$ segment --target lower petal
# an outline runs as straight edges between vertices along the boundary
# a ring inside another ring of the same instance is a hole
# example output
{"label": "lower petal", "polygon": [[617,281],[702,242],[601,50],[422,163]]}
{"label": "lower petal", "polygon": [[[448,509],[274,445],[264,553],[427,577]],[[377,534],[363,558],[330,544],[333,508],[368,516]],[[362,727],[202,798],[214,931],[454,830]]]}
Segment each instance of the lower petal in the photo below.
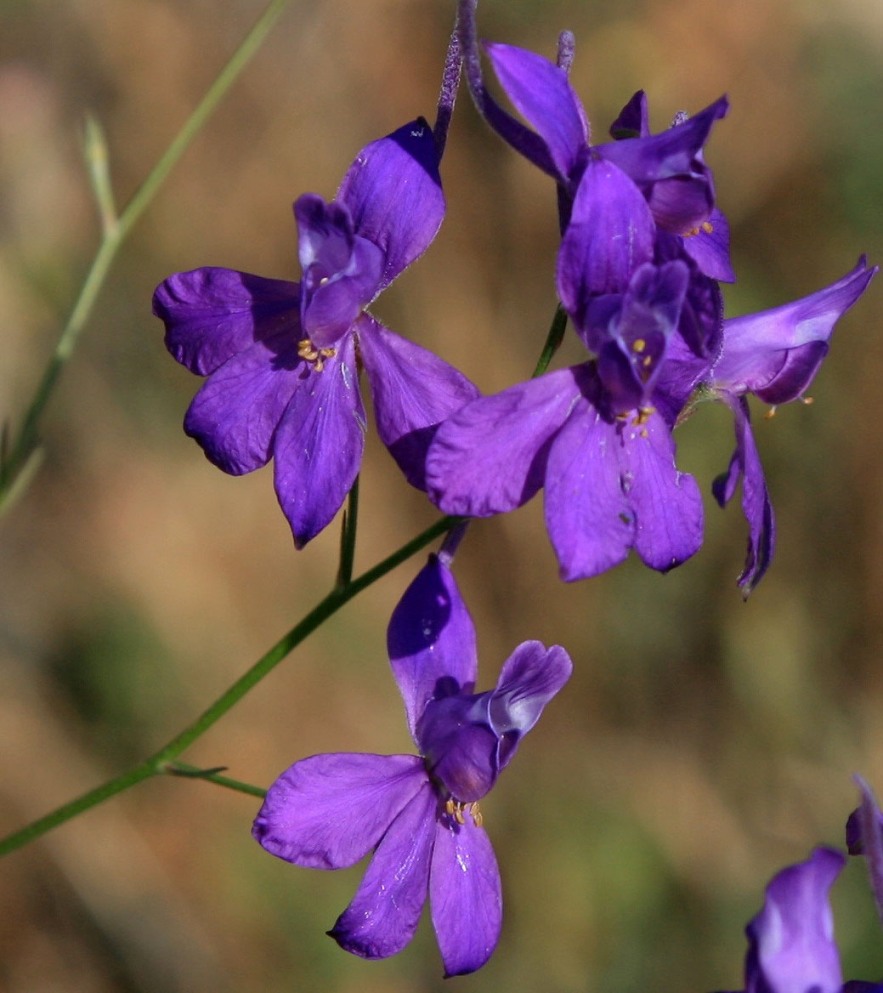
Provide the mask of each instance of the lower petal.
{"label": "lower petal", "polygon": [[275,488],[281,506],[291,526],[296,546],[300,549],[330,522],[342,504],[358,473],[364,448],[365,416],[357,381],[353,340],[349,337],[342,342],[337,354],[326,361],[323,371],[311,370],[284,413],[274,438]]}
{"label": "lower petal", "polygon": [[338,869],[354,865],[374,847],[400,812],[428,781],[422,760],[416,756],[404,755],[384,756],[367,754],[334,753],[314,756],[295,763],[272,784],[254,823],[251,834],[270,853],[295,864],[309,868]]}
{"label": "lower petal", "polygon": [[364,958],[375,959],[391,956],[406,946],[415,933],[428,892],[430,865],[435,834],[437,798],[427,779],[422,789],[405,807],[394,821],[380,843],[352,902],[339,918],[329,934],[345,950]]}
{"label": "lower petal", "polygon": [[446,817],[436,825],[429,884],[431,914],[447,977],[474,972],[486,963],[495,949],[500,935],[502,919],[502,900],[500,876],[493,849],[484,829],[476,826],[468,814],[461,825]]}
{"label": "lower petal", "polygon": [[360,350],[371,387],[379,435],[411,484],[422,490],[426,489],[425,454],[440,423],[479,395],[478,389],[460,372],[427,350],[398,336],[365,314],[358,323]]}

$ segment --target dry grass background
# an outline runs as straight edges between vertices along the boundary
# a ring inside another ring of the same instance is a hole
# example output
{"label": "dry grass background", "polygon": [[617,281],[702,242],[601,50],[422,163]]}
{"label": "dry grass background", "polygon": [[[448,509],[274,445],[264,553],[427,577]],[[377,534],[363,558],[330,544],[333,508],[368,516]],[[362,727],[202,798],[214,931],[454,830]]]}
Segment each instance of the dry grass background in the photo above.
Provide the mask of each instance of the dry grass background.
{"label": "dry grass background", "polygon": [[[756,429],[781,527],[774,568],[747,605],[735,588],[746,532],[737,506],[722,513],[708,500],[706,547],[687,565],[663,578],[632,562],[594,581],[562,586],[543,531],[540,499],[510,517],[476,523],[458,555],[458,574],[478,625],[485,686],[514,645],[529,637],[566,645],[577,670],[482,809],[503,869],[507,918],[498,954],[480,974],[453,982],[463,990],[632,993],[738,988],[745,925],[771,872],[822,842],[838,843],[855,797],[849,774],[861,770],[883,793],[883,443],[879,426],[883,295],[878,284],[841,324],[809,409],[794,404]],[[235,480],[210,467],[179,425],[197,381],[167,357],[149,302],[153,286],[168,273],[211,263],[289,279],[298,274],[291,201],[308,189],[330,196],[359,147],[419,113],[432,115],[454,0],[293,1],[274,33],[181,163],[122,254],[45,420],[45,463],[28,495],[0,525],[0,834],[12,830],[151,752],[213,699],[326,591],[334,574],[336,527],[296,555],[266,471]],[[679,109],[697,110],[726,90],[733,105],[707,151],[730,222],[739,284],[727,294],[731,314],[776,305],[840,277],[862,251],[883,260],[883,10],[877,0],[745,0],[737,5],[708,0],[482,0],[481,34],[551,53],[561,27],[577,33],[575,81],[599,136],[634,89],[647,89],[657,130]],[[10,993],[322,990],[397,993],[443,987],[429,922],[408,949],[390,962],[367,964],[347,956],[323,935],[353,893],[361,869],[326,875],[271,860],[248,837],[255,802],[206,784],[167,779],[143,784],[0,864],[0,987]],[[258,0],[4,0],[0,15],[0,416],[19,419],[97,242],[97,227],[77,146],[83,115],[93,110],[107,129],[117,198],[129,197],[262,8]],[[487,132],[464,97],[457,111],[444,165],[449,214],[433,249],[383,297],[377,312],[394,328],[442,354],[490,392],[529,374],[554,307],[554,189]],[[325,750],[404,751],[411,747],[384,651],[384,624],[420,560],[398,568],[310,639],[184,757],[263,785],[298,757]],[[357,568],[366,568],[435,519],[433,510],[401,481],[375,436],[368,441]],[[852,866],[837,893],[838,929],[849,976],[882,977],[883,952],[860,867]],[[708,489],[732,448],[726,411],[705,409],[680,432],[680,460]]]}

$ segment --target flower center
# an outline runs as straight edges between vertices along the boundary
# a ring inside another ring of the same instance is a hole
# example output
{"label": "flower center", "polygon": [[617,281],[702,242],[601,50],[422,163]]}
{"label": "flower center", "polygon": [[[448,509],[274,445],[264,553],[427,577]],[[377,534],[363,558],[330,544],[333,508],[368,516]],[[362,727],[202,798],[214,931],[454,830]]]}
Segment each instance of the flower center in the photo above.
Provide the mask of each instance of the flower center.
{"label": "flower center", "polygon": [[298,341],[298,356],[309,364],[312,364],[316,372],[322,372],[326,360],[332,357],[336,354],[336,349],[327,347],[325,348],[317,349],[310,338],[305,338]]}
{"label": "flower center", "polygon": [[465,824],[465,817],[467,813],[471,816],[476,827],[481,827],[483,823],[483,816],[479,809],[479,805],[477,801],[469,803],[464,803],[454,800],[453,797],[449,797],[446,802],[445,807],[446,813],[461,825]]}

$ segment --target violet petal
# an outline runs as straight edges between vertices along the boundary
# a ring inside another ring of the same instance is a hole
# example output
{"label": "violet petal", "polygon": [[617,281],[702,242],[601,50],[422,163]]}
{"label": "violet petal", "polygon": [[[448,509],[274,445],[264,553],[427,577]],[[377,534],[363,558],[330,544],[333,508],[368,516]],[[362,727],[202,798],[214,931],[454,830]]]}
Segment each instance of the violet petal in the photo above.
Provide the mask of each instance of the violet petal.
{"label": "violet petal", "polygon": [[311,369],[285,411],[273,441],[275,490],[281,506],[291,526],[296,546],[301,548],[328,524],[342,504],[358,473],[364,448],[365,418],[357,380],[353,338],[343,339],[336,355],[326,360],[322,372]]}
{"label": "violet petal", "polygon": [[455,800],[465,803],[479,800],[488,793],[493,786],[499,773],[498,758],[498,739],[491,727],[488,712],[491,693],[486,693],[470,696],[446,696],[429,702],[417,726],[416,735],[421,753],[425,757],[428,770],[433,780],[440,781]]}
{"label": "violet petal", "polygon": [[313,756],[296,763],[278,777],[269,789],[253,826],[252,835],[271,854],[301,866],[324,869],[337,869],[352,866],[376,846],[395,818],[428,782],[421,758],[409,755],[382,756],[367,754],[333,753]]}
{"label": "violet petal", "polygon": [[463,825],[451,823],[449,817],[437,824],[430,874],[430,910],[447,977],[475,972],[487,962],[498,943],[502,920],[502,899],[500,875],[492,846],[483,828],[476,827],[468,814]]}

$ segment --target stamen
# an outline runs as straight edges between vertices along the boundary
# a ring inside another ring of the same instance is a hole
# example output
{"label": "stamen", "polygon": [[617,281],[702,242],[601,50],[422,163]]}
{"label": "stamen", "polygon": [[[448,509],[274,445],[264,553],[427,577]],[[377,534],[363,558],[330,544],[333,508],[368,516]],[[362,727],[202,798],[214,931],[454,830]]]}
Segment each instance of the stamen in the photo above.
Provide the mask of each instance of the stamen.
{"label": "stamen", "polygon": [[[655,412],[655,408],[648,406],[639,409],[636,416],[635,421],[635,426],[641,426],[645,424]],[[647,432],[645,431],[641,433],[641,437],[647,437]]]}
{"label": "stamen", "polygon": [[455,820],[457,824],[462,825],[466,823],[465,817],[467,813],[470,815],[476,827],[481,827],[483,823],[483,816],[479,809],[478,802],[464,803],[453,799],[453,797],[449,797],[445,803],[445,810],[448,815]]}
{"label": "stamen", "polygon": [[800,402],[807,406],[814,404],[814,398],[809,396],[804,397],[800,397]]}
{"label": "stamen", "polygon": [[322,372],[324,367],[325,361],[336,354],[336,349],[329,347],[317,349],[309,338],[298,340],[298,357],[302,359],[308,363],[312,363],[316,372]]}
{"label": "stamen", "polygon": [[639,354],[643,353],[646,348],[646,341],[641,338],[637,338],[632,344],[632,350]]}
{"label": "stamen", "polygon": [[769,410],[764,414],[764,419],[770,420],[776,415],[777,407],[772,405]]}

